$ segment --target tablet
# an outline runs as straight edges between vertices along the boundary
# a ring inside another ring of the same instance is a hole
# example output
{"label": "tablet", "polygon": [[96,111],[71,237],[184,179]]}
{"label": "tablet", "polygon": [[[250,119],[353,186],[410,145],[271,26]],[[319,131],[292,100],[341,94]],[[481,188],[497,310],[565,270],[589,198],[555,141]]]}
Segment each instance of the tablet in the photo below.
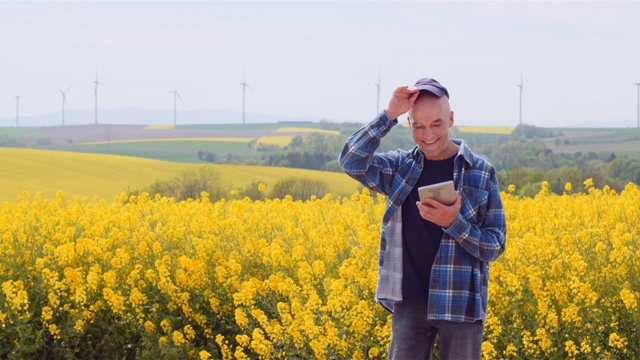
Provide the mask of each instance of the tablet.
{"label": "tablet", "polygon": [[424,186],[418,188],[418,193],[420,198],[423,203],[425,198],[432,198],[443,204],[448,206],[452,205],[455,201],[456,197],[456,193],[453,181],[449,180],[449,181],[439,183],[431,185]]}

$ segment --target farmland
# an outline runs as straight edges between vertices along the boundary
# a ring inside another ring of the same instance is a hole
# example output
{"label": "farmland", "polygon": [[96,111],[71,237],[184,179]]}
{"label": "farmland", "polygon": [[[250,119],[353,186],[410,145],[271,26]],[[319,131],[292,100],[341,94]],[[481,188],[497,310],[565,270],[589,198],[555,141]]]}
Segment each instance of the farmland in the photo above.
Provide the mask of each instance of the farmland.
{"label": "farmland", "polygon": [[[390,317],[374,300],[379,228],[386,200],[363,189],[343,173],[229,164],[196,164],[196,151],[257,155],[250,142],[270,141],[279,147],[294,136],[322,132],[267,124],[243,127],[237,125],[161,127],[95,125],[30,129],[2,129],[7,134],[28,144],[25,148],[0,148],[0,235],[0,338],[6,345],[0,348],[0,357],[41,358],[153,358],[248,359],[305,358],[384,358],[389,341]],[[550,358],[629,359],[640,351],[637,333],[639,289],[640,190],[631,182],[619,193],[608,187],[598,188],[589,180],[564,185],[564,195],[552,194],[545,180],[534,197],[519,197],[513,184],[502,195],[508,223],[507,250],[491,267],[490,295],[483,351],[485,359],[546,359]],[[158,179],[173,177],[183,171],[210,165],[232,187],[250,186],[255,180],[268,186],[289,176],[324,180],[330,187],[330,196],[295,202],[291,198],[256,200],[242,198],[211,201],[208,197],[180,202],[170,198],[123,194],[128,190],[139,189]],[[566,130],[544,141],[563,150],[607,145],[621,152],[639,134],[631,130]],[[479,135],[504,135],[505,129],[475,130]]]}
{"label": "farmland", "polygon": [[[0,148],[0,170],[3,185],[0,189],[0,201],[14,201],[24,191],[34,194],[41,191],[43,198],[53,198],[58,191],[63,191],[69,196],[85,196],[91,199],[95,196],[106,200],[110,200],[128,190],[140,189],[158,179],[173,177],[185,170],[199,166],[194,164],[153,160],[128,156],[124,156],[27,149]],[[237,187],[246,186],[254,180],[270,185],[281,179],[288,177],[306,177],[326,181],[330,186],[331,192],[337,194],[351,194],[357,190],[357,183],[344,174],[300,169],[282,169],[275,171],[270,167],[238,165],[210,164],[220,175],[223,182]]]}

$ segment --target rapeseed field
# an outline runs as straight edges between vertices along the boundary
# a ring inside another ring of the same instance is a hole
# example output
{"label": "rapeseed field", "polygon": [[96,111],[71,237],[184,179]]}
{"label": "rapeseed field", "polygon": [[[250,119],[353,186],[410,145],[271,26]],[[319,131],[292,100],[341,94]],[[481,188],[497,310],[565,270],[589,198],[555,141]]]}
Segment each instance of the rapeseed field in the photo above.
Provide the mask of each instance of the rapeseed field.
{"label": "rapeseed field", "polygon": [[[92,201],[79,197],[70,198],[61,192],[52,198],[23,193],[16,203],[5,202],[0,209],[0,357],[10,358],[352,359],[384,359],[389,342],[390,318],[374,301],[379,228],[386,200],[365,190],[350,197],[327,196],[302,202],[289,198],[260,201],[242,200],[211,202],[206,195],[199,201],[176,202],[168,198],[120,195],[113,201]],[[565,195],[550,195],[546,183],[535,198],[521,198],[510,193],[502,193],[508,222],[507,251],[492,265],[484,350],[485,359],[633,359],[640,351],[638,300],[640,293],[640,189],[631,183],[619,194],[607,188],[595,189],[589,179],[583,184],[567,184]],[[588,193],[572,193],[573,186],[585,186]]]}

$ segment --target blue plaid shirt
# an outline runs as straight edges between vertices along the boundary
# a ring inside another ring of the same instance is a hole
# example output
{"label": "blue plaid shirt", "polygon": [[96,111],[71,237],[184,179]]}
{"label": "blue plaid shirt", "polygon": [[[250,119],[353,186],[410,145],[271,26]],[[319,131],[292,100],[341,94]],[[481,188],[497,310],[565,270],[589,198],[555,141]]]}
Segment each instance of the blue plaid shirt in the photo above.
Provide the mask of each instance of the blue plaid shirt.
{"label": "blue plaid shirt", "polygon": [[[506,243],[506,221],[495,170],[489,163],[472,152],[462,140],[452,139],[460,148],[454,159],[454,185],[462,199],[460,212],[451,227],[445,228],[440,247],[435,259],[430,278],[428,302],[428,319],[462,322],[469,322],[486,319],[489,271],[489,262],[494,261],[504,252]],[[339,157],[339,164],[345,172],[371,190],[387,195],[387,206],[383,217],[380,243],[379,266],[376,299],[387,311],[393,312],[394,303],[402,300],[402,204],[416,183],[422,171],[425,156],[417,146],[410,151],[398,150],[385,153],[376,153],[381,140],[397,122],[389,119],[383,111],[376,118],[349,137]]]}

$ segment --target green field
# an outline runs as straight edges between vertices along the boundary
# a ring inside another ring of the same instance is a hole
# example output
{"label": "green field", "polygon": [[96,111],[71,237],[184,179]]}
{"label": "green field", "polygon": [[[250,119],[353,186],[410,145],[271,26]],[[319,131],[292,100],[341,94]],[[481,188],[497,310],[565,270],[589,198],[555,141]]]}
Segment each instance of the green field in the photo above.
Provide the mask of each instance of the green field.
{"label": "green field", "polygon": [[80,152],[133,156],[159,160],[190,162],[198,162],[197,155],[198,151],[215,153],[220,154],[233,154],[241,158],[258,155],[257,151],[250,149],[247,143],[218,141],[155,141],[136,141],[90,144],[92,143],[76,144],[50,145],[45,148],[49,150],[56,150]]}

